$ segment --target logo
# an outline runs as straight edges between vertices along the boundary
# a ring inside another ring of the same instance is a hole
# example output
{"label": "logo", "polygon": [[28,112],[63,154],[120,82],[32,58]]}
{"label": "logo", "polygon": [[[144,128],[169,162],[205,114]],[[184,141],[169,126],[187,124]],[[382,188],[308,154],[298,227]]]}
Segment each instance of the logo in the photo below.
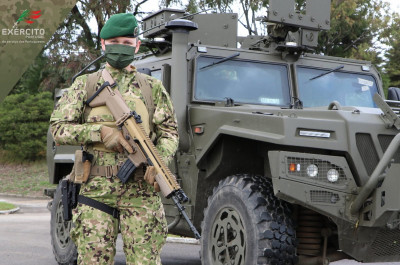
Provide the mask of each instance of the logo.
{"label": "logo", "polygon": [[20,23],[18,22],[23,21],[29,24],[33,24],[32,23],[41,16],[41,10],[35,11],[29,11],[27,8],[21,15],[16,22],[16,23]]}
{"label": "logo", "polygon": [[[18,43],[44,43],[45,33],[45,29],[41,28],[37,28],[33,25],[40,25],[37,19],[42,16],[42,10],[37,10],[37,11],[30,9],[25,9],[19,17],[15,22],[12,28],[1,28],[1,35],[7,38],[6,40],[2,40],[1,43],[11,44]],[[27,26],[31,24],[33,26]]]}

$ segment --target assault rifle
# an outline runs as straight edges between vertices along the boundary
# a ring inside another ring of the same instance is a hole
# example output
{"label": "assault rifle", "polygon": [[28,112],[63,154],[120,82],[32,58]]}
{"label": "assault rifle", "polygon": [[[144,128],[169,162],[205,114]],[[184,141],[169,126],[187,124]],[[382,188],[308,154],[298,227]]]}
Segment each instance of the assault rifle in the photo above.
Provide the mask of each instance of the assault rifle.
{"label": "assault rifle", "polygon": [[181,203],[187,202],[188,198],[177,182],[175,177],[166,165],[160,156],[153,143],[143,129],[141,118],[135,111],[131,111],[118,90],[113,90],[115,83],[111,85],[107,80],[92,97],[85,103],[91,107],[96,107],[106,105],[109,109],[116,121],[117,126],[121,128],[125,138],[133,148],[134,152],[128,155],[128,158],[119,171],[117,175],[124,183],[128,180],[139,166],[143,165],[154,166],[157,173],[155,179],[158,184],[163,195],[167,198],[171,198],[179,211],[183,216],[194,234],[196,239],[200,239],[200,235],[190,220],[185,211],[184,207]]}

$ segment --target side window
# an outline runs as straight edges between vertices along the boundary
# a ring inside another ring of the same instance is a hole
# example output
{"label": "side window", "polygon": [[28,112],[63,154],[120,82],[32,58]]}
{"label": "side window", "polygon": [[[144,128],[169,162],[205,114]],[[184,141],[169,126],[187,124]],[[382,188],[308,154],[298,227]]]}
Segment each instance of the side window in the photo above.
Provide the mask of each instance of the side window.
{"label": "side window", "polygon": [[221,101],[230,98],[239,103],[260,104],[286,106],[290,106],[290,97],[288,75],[286,65],[271,64],[249,61],[230,60],[222,63],[216,63],[222,58],[200,57],[197,60],[194,99],[202,101]]}

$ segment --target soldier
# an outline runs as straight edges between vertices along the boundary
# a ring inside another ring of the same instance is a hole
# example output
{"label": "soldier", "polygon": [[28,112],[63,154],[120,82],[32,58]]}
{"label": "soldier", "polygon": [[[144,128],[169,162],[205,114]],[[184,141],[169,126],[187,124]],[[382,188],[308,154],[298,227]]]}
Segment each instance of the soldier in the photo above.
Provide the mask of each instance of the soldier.
{"label": "soldier", "polygon": [[[113,264],[116,238],[120,229],[127,264],[161,264],[160,257],[161,249],[165,242],[167,233],[166,220],[161,200],[156,191],[157,187],[143,181],[145,174],[154,174],[143,168],[136,169],[134,177],[124,184],[116,176],[118,169],[127,158],[127,152],[133,151],[116,127],[114,119],[106,106],[91,108],[84,105],[88,97],[92,75],[79,76],[59,101],[51,117],[51,132],[57,144],[82,145],[87,152],[94,155],[89,179],[81,187],[78,206],[74,211],[71,237],[77,246],[79,264]],[[178,143],[177,123],[171,100],[161,82],[154,78],[138,73],[131,63],[140,46],[140,42],[137,38],[137,22],[133,14],[117,14],[110,17],[100,33],[102,48],[104,50],[107,63],[105,69],[117,84],[114,88],[119,90],[130,108],[141,114],[146,132],[155,139],[156,146],[166,163],[170,162],[177,149]],[[106,81],[99,73],[93,85],[97,89]],[[150,93],[145,92],[148,86]]]}

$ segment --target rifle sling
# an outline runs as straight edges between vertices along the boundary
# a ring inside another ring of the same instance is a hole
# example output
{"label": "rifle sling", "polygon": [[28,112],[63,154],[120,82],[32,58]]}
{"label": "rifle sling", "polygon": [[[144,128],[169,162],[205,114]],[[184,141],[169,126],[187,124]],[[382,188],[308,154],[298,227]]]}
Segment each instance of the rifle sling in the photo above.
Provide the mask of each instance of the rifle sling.
{"label": "rifle sling", "polygon": [[[152,120],[153,122],[153,117],[155,110],[154,101],[152,93],[152,88],[148,80],[145,75],[145,74],[138,72],[136,74],[136,78],[140,89],[141,89],[143,97],[144,97],[145,104],[148,110],[149,116],[149,124],[150,132],[154,132],[153,125]],[[152,138],[152,136],[149,137]]]}
{"label": "rifle sling", "polygon": [[[100,79],[101,73],[99,70],[98,72],[92,73],[88,75],[86,84],[85,88],[87,92],[87,99],[91,98],[94,94],[95,94],[98,80]],[[84,123],[87,119],[91,110],[91,107],[90,107],[85,104],[85,107],[83,115],[83,121]]]}
{"label": "rifle sling", "polygon": [[104,212],[112,216],[117,219],[119,219],[120,213],[118,209],[98,201],[82,195],[78,195],[78,202],[89,206]]}
{"label": "rifle sling", "polygon": [[102,78],[103,76],[104,81],[107,81],[111,84],[109,85],[113,85],[115,82],[111,75],[110,74],[106,69],[103,69],[101,72]]}

